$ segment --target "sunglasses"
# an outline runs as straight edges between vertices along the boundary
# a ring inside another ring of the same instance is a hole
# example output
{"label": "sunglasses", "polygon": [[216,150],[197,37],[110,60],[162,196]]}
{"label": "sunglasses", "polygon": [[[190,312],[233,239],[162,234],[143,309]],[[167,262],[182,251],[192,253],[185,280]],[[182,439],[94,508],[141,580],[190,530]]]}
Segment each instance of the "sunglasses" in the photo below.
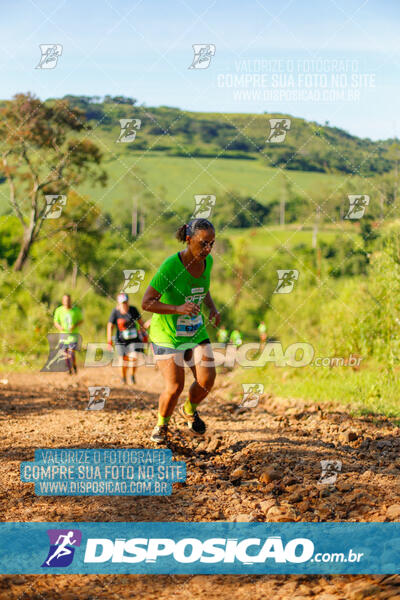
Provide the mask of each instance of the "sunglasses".
{"label": "sunglasses", "polygon": [[206,241],[202,241],[198,242],[201,247],[204,248],[208,247],[208,245],[211,249],[216,241],[214,240],[210,242]]}

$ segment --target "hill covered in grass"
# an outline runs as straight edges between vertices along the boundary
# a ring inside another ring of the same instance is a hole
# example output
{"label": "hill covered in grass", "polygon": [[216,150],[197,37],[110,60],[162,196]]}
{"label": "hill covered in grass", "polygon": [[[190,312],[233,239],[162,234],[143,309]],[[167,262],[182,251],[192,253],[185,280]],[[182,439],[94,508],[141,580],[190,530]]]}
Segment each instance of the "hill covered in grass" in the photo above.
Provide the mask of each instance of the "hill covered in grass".
{"label": "hill covered in grass", "polygon": [[[199,113],[186,111],[172,107],[148,107],[136,104],[134,99],[107,96],[101,101],[98,97],[65,96],[72,105],[81,108],[98,133],[106,132],[117,140],[119,133],[119,119],[128,118],[140,119],[141,124],[134,142],[128,145],[129,150],[135,152],[161,152],[172,156],[195,157],[236,158],[251,160],[260,160],[270,167],[278,166],[286,169],[330,173],[348,173],[366,175],[386,172],[395,167],[394,141],[377,142],[356,137],[341,129],[308,121],[289,115],[273,113],[255,114]],[[291,121],[289,130],[283,143],[266,143],[270,130],[269,118],[287,118]]]}
{"label": "hill covered in grass", "polygon": [[[86,129],[80,133],[97,145],[103,157],[102,164],[108,176],[107,184],[103,188],[84,181],[74,191],[91,199],[109,214],[115,224],[128,227],[138,206],[142,219],[149,223],[155,214],[165,219],[175,215],[178,223],[192,211],[196,194],[215,194],[218,200],[216,210],[221,212],[220,221],[228,222],[230,226],[240,227],[314,221],[315,210],[320,210],[320,217],[327,222],[341,220],[347,209],[347,194],[372,193],[369,211],[376,217],[384,213],[376,198],[385,197],[387,211],[395,201],[395,186],[392,181],[376,183],[377,178],[390,178],[396,173],[400,152],[398,143],[394,140],[378,142],[358,138],[340,129],[307,121],[290,115],[201,113],[188,112],[172,107],[147,107],[136,103],[135,99],[118,96],[93,97],[68,95],[64,99],[81,110]],[[271,133],[270,120],[273,116],[291,120],[284,142],[272,143],[267,141]],[[0,174],[0,213],[11,213],[7,184]],[[121,122],[135,120],[134,139],[124,144],[121,140]],[[227,213],[243,214],[233,222]],[[249,207],[257,218],[250,219]],[[46,103],[51,104],[55,99],[47,99]]]}

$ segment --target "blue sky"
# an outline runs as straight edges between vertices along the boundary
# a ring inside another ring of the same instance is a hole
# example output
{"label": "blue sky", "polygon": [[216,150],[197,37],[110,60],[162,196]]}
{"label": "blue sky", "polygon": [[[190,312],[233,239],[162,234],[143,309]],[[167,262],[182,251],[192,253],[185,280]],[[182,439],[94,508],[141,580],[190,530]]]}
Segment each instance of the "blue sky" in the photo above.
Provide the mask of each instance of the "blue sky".
{"label": "blue sky", "polygon": [[[400,135],[397,97],[400,85],[400,47],[398,41],[400,2],[393,0],[282,0],[202,0],[98,0],[94,2],[31,0],[14,0],[9,3],[3,2],[0,29],[0,98],[9,98],[18,91],[32,91],[41,98],[60,97],[68,93],[101,96],[105,94],[131,96],[150,106],[167,105],[195,111],[288,113],[322,123],[327,121],[356,135],[378,139]],[[35,69],[40,57],[39,44],[62,43],[63,51],[56,68],[51,70]],[[189,69],[193,56],[192,46],[196,43],[215,43],[216,50],[208,69]],[[332,69],[338,69],[341,64],[342,84],[332,83]],[[247,88],[237,75],[249,74]],[[278,100],[270,96],[273,89],[280,95]],[[256,74],[264,75],[262,82],[257,81]]]}

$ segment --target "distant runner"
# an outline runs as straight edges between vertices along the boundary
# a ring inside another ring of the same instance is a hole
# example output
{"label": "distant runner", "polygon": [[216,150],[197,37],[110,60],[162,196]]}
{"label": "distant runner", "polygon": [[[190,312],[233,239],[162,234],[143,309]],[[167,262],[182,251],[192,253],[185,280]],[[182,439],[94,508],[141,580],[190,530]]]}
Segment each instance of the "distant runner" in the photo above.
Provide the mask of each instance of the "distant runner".
{"label": "distant runner", "polygon": [[164,261],[151,281],[143,297],[142,308],[154,313],[151,321],[150,334],[154,354],[165,381],[165,388],[159,399],[158,421],[151,435],[151,440],[159,444],[167,442],[169,421],[183,389],[185,380],[184,361],[188,362],[195,378],[189,390],[189,397],[179,410],[179,414],[185,420],[192,434],[203,435],[207,427],[198,414],[197,407],[208,394],[214,383],[216,373],[211,345],[205,325],[201,307],[203,302],[209,310],[209,318],[217,328],[220,322],[220,316],[211,297],[209,289],[213,259],[210,253],[215,241],[215,231],[211,222],[206,219],[199,218],[190,221],[178,229],[176,236],[178,240],[187,244],[186,249],[169,257]]}
{"label": "distant runner", "polygon": [[136,368],[137,352],[143,352],[143,345],[142,340],[146,335],[145,325],[136,307],[129,305],[129,299],[126,293],[120,293],[117,298],[117,307],[113,309],[107,324],[107,341],[108,345],[112,350],[112,340],[113,326],[117,327],[115,339],[115,346],[118,354],[122,359],[122,374],[121,381],[126,385],[128,367],[131,366],[131,373],[129,379],[130,384],[135,384],[135,374]]}
{"label": "distant runner", "polygon": [[261,345],[265,344],[267,336],[267,329],[264,321],[261,321],[257,329],[258,329],[259,336],[260,342]]}
{"label": "distant runner", "polygon": [[220,343],[226,343],[228,340],[229,335],[227,330],[223,324],[218,330],[217,335],[217,341]]}
{"label": "distant runner", "polygon": [[61,333],[59,345],[60,349],[64,351],[69,374],[77,373],[76,357],[75,352],[78,346],[79,327],[83,321],[82,313],[80,308],[76,306],[72,306],[70,294],[65,294],[62,298],[62,305],[55,310],[54,317],[54,325]]}
{"label": "distant runner", "polygon": [[231,332],[231,334],[229,340],[232,343],[237,347],[239,347],[242,343],[242,339],[239,330],[236,329]]}

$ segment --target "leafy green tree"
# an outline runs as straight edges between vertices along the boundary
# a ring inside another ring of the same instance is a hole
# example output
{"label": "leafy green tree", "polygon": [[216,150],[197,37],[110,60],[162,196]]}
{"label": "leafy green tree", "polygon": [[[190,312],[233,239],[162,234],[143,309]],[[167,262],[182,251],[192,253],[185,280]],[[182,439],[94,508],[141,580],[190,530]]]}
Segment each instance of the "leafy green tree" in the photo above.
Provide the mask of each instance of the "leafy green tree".
{"label": "leafy green tree", "polygon": [[17,94],[0,108],[0,133],[2,137],[0,151],[3,172],[8,181],[10,203],[23,228],[23,235],[18,256],[13,267],[17,271],[21,270],[29,255],[32,246],[38,239],[48,213],[47,195],[65,194],[69,188],[75,186],[88,178],[97,183],[106,184],[106,174],[100,167],[102,155],[98,147],[89,140],[72,138],[71,133],[85,130],[85,116],[81,110],[71,107],[67,101],[59,99],[46,104],[29,94]]}
{"label": "leafy green tree", "polygon": [[59,218],[52,220],[46,231],[46,235],[41,235],[42,243],[38,245],[38,254],[42,255],[50,251],[56,255],[64,274],[71,273],[71,282],[72,288],[76,286],[77,277],[79,272],[83,274],[92,282],[96,269],[100,265],[97,255],[97,251],[102,242],[103,235],[108,226],[97,204],[86,197],[78,195],[74,190],[68,194],[66,204]]}
{"label": "leafy green tree", "polygon": [[18,240],[20,239],[22,232],[21,224],[17,217],[8,215],[0,218],[0,258],[5,264],[6,268],[12,266],[15,262],[18,256],[20,244]]}

